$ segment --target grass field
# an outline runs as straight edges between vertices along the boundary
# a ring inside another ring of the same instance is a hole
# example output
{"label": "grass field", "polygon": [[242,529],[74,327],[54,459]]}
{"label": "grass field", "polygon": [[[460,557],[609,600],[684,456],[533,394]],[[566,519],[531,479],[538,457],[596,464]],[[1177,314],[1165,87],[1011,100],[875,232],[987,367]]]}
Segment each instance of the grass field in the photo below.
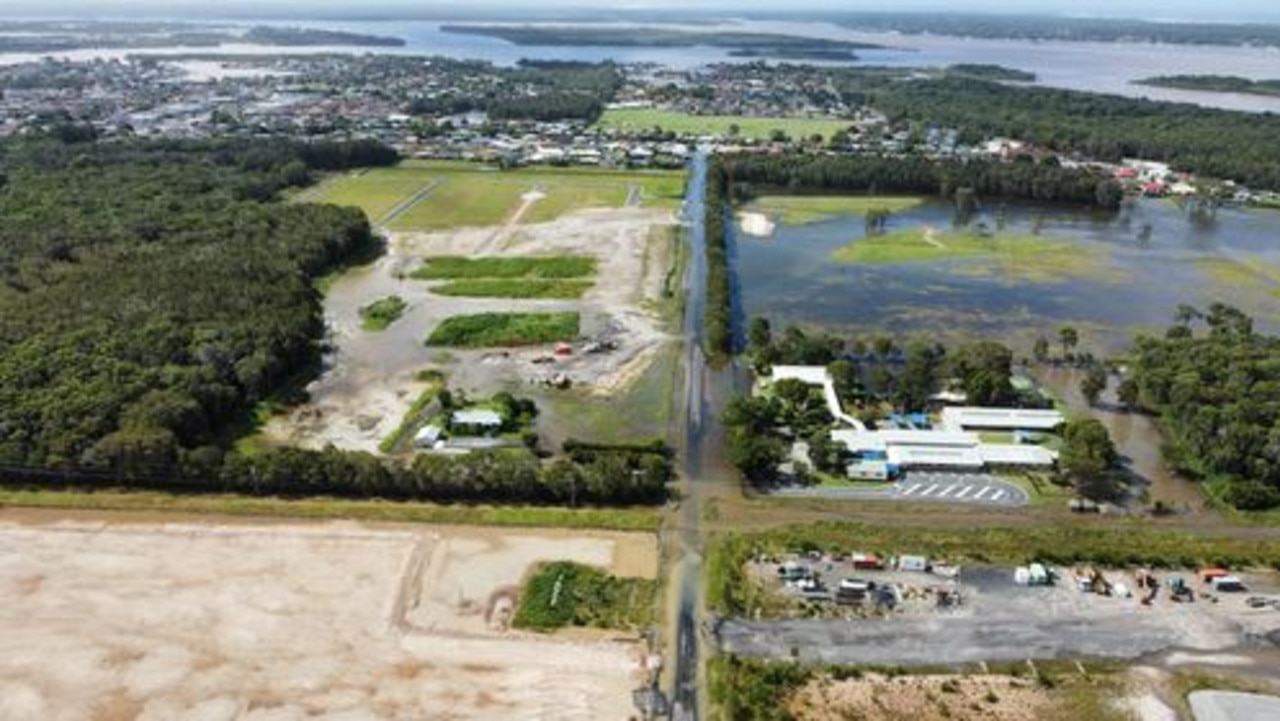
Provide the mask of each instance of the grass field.
{"label": "grass field", "polygon": [[506,279],[468,279],[448,282],[431,290],[434,294],[456,297],[531,299],[564,300],[576,300],[582,298],[594,285],[594,281],[571,280]]}
{"label": "grass field", "polygon": [[407,308],[407,303],[397,295],[381,299],[359,309],[359,314],[361,318],[363,328],[370,331],[383,331],[400,318]]}
{"label": "grass field", "polygon": [[1280,271],[1258,258],[1233,259],[1222,257],[1207,257],[1194,260],[1195,265],[1218,285],[1264,292],[1275,298],[1280,298]]}
{"label": "grass field", "polygon": [[835,132],[848,129],[852,123],[846,120],[801,118],[760,118],[740,116],[693,115],[656,109],[612,109],[605,112],[598,123],[602,127],[635,131],[652,129],[657,127],[680,134],[728,136],[732,126],[737,125],[742,138],[768,139],[775,130],[783,130],[789,137],[797,139],[819,135],[828,140]]}
{"label": "grass field", "polygon": [[485,313],[450,317],[440,324],[426,341],[427,345],[465,348],[512,347],[571,340],[579,336],[580,316],[575,312],[560,312],[556,313]]}
{"label": "grass field", "polygon": [[[536,189],[546,196],[531,206],[521,223],[550,222],[567,213],[583,209],[623,207],[631,197],[643,207],[677,208],[685,189],[683,171],[630,171],[582,167],[560,168],[535,167],[501,171],[472,163],[435,161],[407,161],[396,168],[377,168],[334,177],[308,193],[298,196],[310,202],[330,203],[361,208],[373,223],[386,221],[396,231],[430,231],[461,227],[498,226],[509,219],[522,202],[522,196]],[[432,188],[419,202],[404,208],[399,207],[427,188]],[[393,218],[386,217],[396,209],[403,210]]]}
{"label": "grass field", "polygon": [[986,237],[972,234],[940,232],[927,227],[913,227],[857,240],[833,252],[832,259],[841,264],[883,265],[964,260],[949,270],[956,275],[1037,283],[1059,282],[1069,278],[1088,277],[1094,280],[1117,282],[1124,279],[1124,273],[1112,266],[1110,252],[1103,246],[1089,246],[1024,234]]}
{"label": "grass field", "polygon": [[412,273],[411,277],[421,280],[506,279],[571,279],[582,278],[595,274],[596,260],[590,256],[560,255],[533,257],[485,257],[439,256],[427,259],[424,265]]}
{"label": "grass field", "polygon": [[506,221],[520,205],[522,195],[530,191],[531,187],[497,172],[456,172],[446,175],[431,194],[396,218],[389,226],[395,231],[420,231],[443,230],[458,227],[470,227],[499,225]]}
{"label": "grass field", "polygon": [[777,216],[782,223],[788,225],[802,225],[817,222],[835,215],[864,215],[870,210],[881,209],[896,213],[916,208],[925,202],[925,198],[908,196],[762,196],[748,205],[744,210]]}
{"label": "grass field", "polygon": [[309,202],[326,203],[361,208],[372,222],[377,222],[398,205],[410,198],[435,180],[436,173],[404,168],[377,168],[332,178],[307,197]]}
{"label": "grass field", "polygon": [[659,528],[661,519],[658,509],[574,509],[550,507],[459,505],[324,498],[289,500],[231,495],[172,495],[164,493],[101,489],[91,491],[0,489],[0,506],[37,508],[202,514],[288,518],[425,523],[447,525],[582,528],[653,532]]}

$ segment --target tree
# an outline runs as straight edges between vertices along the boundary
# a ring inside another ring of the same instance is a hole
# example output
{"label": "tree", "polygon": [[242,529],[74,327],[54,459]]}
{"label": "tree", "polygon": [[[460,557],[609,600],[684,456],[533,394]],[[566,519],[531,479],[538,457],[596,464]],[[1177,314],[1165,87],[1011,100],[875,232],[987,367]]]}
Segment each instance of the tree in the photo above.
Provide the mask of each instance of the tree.
{"label": "tree", "polygon": [[1090,406],[1096,406],[1101,395],[1107,386],[1108,378],[1105,368],[1099,363],[1093,363],[1088,366],[1080,383],[1080,391]]}
{"label": "tree", "polygon": [[847,360],[837,360],[828,365],[827,370],[832,379],[835,392],[842,403],[861,400],[864,393],[858,366]]}
{"label": "tree", "polygon": [[748,329],[748,341],[750,349],[754,352],[758,352],[768,347],[772,343],[771,326],[767,318],[758,316],[751,319]]}
{"label": "tree", "polygon": [[1064,358],[1069,358],[1072,350],[1079,343],[1079,335],[1075,328],[1071,326],[1064,326],[1058,331],[1059,341],[1063,350],[1063,354]]}
{"label": "tree", "polygon": [[1014,398],[1014,390],[1011,382],[1013,354],[1007,347],[993,341],[980,341],[963,346],[950,355],[950,373],[959,379],[962,387],[968,398],[968,402],[977,405],[1001,406],[1011,403]]}
{"label": "tree", "polygon": [[1059,464],[1062,473],[1081,495],[1092,500],[1102,501],[1115,499],[1120,490],[1115,471],[1119,456],[1105,426],[1095,418],[1068,420],[1063,429],[1064,444],[1060,453]]}
{"label": "tree", "polygon": [[1122,379],[1117,388],[1117,399],[1129,409],[1134,409],[1139,405],[1140,399],[1140,394],[1138,385],[1132,377],[1127,377]]}
{"label": "tree", "polygon": [[1043,336],[1039,336],[1036,340],[1033,346],[1033,357],[1038,361],[1043,362],[1048,358],[1050,345],[1048,339]]}

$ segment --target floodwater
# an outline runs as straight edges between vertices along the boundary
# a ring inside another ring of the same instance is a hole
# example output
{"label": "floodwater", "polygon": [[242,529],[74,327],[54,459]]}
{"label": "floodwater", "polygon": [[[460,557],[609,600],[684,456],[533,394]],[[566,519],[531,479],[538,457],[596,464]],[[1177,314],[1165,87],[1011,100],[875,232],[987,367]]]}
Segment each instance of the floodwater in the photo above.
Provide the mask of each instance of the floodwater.
{"label": "floodwater", "polygon": [[[1021,40],[993,40],[940,36],[857,32],[826,23],[806,22],[743,21],[693,26],[670,23],[661,27],[699,31],[720,30],[782,33],[819,38],[860,41],[882,45],[887,49],[859,51],[858,66],[937,67],[960,63],[993,63],[1037,73],[1039,85],[1191,103],[1256,112],[1280,112],[1280,98],[1155,88],[1133,85],[1134,80],[1164,74],[1231,74],[1257,79],[1280,78],[1280,50],[1269,48],[1169,45],[1130,43],[1036,42]],[[407,44],[400,48],[292,47],[229,45],[218,48],[156,48],[132,50],[85,50],[50,54],[71,59],[120,58],[133,54],[167,55],[187,53],[289,54],[322,53],[433,55],[489,61],[510,66],[524,58],[655,63],[676,68],[690,68],[716,62],[751,62],[754,58],[733,58],[726,49],[702,46],[682,48],[547,46],[518,46],[500,39],[442,32],[439,21],[318,21],[294,19],[285,21],[241,21],[245,25],[275,24],[313,27],[403,38]],[[36,60],[44,54],[0,53],[0,65]]]}
{"label": "floodwater", "polygon": [[[1182,302],[1202,307],[1214,301],[1230,302],[1256,318],[1258,329],[1275,331],[1280,325],[1276,301],[1280,288],[1280,213],[1222,208],[1211,226],[1196,225],[1171,201],[1146,200],[1116,215],[1048,208],[1016,207],[1007,210],[1003,234],[1026,237],[1038,225],[1040,237],[1079,250],[1079,263],[1041,265],[1017,258],[959,259],[876,265],[841,265],[831,258],[835,250],[866,236],[862,216],[839,216],[806,226],[780,226],[772,238],[737,237],[737,272],[747,316],[768,316],[776,327],[787,324],[822,327],[848,334],[921,334],[953,341],[978,337],[996,338],[1026,353],[1037,336],[1055,337],[1060,326],[1071,324],[1080,331],[1082,349],[1101,354],[1123,350],[1137,331],[1160,332],[1171,323],[1175,307]],[[918,226],[949,229],[954,221],[951,205],[933,204],[892,216],[888,231]],[[997,220],[988,216],[978,218],[994,228]]]}

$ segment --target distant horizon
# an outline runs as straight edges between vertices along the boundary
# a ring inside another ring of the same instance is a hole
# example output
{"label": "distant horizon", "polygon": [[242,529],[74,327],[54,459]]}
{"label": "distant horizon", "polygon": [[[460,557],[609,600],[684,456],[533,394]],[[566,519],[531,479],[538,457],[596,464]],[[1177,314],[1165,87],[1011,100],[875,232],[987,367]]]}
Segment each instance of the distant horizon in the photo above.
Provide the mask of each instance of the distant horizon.
{"label": "distant horizon", "polygon": [[183,20],[195,22],[260,21],[332,22],[336,21],[459,20],[597,21],[611,17],[658,23],[657,14],[665,16],[667,23],[687,19],[819,19],[866,14],[940,14],[956,16],[1033,17],[1068,19],[1112,19],[1174,24],[1280,25],[1280,6],[1252,0],[1209,9],[1198,3],[1179,2],[1126,4],[1124,9],[1092,0],[1070,3],[1054,3],[1029,11],[1023,6],[1007,6],[999,0],[978,0],[962,10],[933,0],[909,0],[890,6],[851,6],[818,0],[780,10],[762,2],[747,0],[734,4],[708,3],[694,8],[667,0],[653,0],[610,8],[582,6],[580,0],[540,2],[535,8],[521,2],[476,0],[465,9],[408,4],[403,0],[384,0],[369,5],[343,0],[317,0],[300,4],[299,0],[230,1],[213,6],[188,0],[106,0],[12,0],[0,8],[0,20]]}

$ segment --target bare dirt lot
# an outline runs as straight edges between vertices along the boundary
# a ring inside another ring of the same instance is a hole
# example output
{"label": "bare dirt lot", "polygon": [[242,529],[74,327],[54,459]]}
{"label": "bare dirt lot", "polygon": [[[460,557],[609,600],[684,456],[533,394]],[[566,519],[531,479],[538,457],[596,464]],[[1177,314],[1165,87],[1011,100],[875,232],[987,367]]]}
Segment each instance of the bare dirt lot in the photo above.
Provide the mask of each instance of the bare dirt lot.
{"label": "bare dirt lot", "polygon": [[352,719],[417,719],[421,718],[622,719],[631,715],[630,691],[639,683],[643,646],[630,639],[578,634],[571,640],[502,630],[508,594],[533,562],[563,558],[608,567],[618,573],[651,575],[657,571],[653,539],[641,536],[468,530],[428,531],[370,528],[352,524],[263,525],[129,524],[63,522],[46,525],[0,524],[0,718],[17,721],[75,719],[296,719],[317,717]]}
{"label": "bare dirt lot", "polygon": [[[1249,593],[1218,594],[1189,603],[1175,603],[1165,587],[1151,606],[1143,606],[1137,598],[1106,597],[1077,591],[1066,568],[1057,586],[1031,588],[1014,584],[1011,568],[964,568],[957,585],[964,601],[956,608],[940,608],[927,589],[947,586],[950,582],[925,573],[863,571],[823,575],[833,587],[844,576],[873,580],[880,584],[899,584],[906,597],[897,610],[871,618],[859,618],[862,613],[825,604],[811,604],[815,612],[837,618],[746,621],[727,620],[717,633],[722,649],[750,656],[789,657],[794,652],[802,658],[832,663],[917,665],[1066,658],[1136,658],[1173,649],[1207,653],[1259,644],[1274,646],[1280,636],[1280,610],[1270,607],[1250,608],[1246,599],[1257,596],[1276,597],[1280,584],[1275,574],[1243,574]],[[1190,580],[1198,591],[1205,588],[1190,572],[1157,574],[1162,583],[1176,575]],[[1109,580],[1137,588],[1128,573],[1108,572]]]}
{"label": "bare dirt lot", "polygon": [[[583,210],[549,223],[461,229],[444,232],[391,234],[387,254],[371,266],[355,270],[334,281],[324,303],[333,348],[324,375],[309,388],[311,402],[273,421],[265,429],[268,440],[319,449],[329,443],[343,449],[372,451],[395,428],[424,386],[414,378],[423,369],[437,366],[450,374],[450,386],[483,395],[559,373],[567,374],[575,385],[610,394],[641,375],[668,338],[653,304],[661,298],[664,280],[671,261],[670,242],[654,237],[652,228],[674,223],[671,211],[634,208]],[[481,256],[526,256],[551,254],[591,255],[599,260],[595,286],[580,300],[489,299],[439,296],[431,292],[432,284],[407,277],[426,257],[444,255]],[[581,314],[581,332],[585,338],[607,337],[619,343],[617,351],[558,360],[554,365],[534,365],[533,358],[548,355],[549,348],[479,351],[427,348],[423,341],[446,317],[485,312],[550,312],[575,310]],[[401,319],[382,332],[362,330],[358,309],[390,295],[400,295],[410,306]]]}
{"label": "bare dirt lot", "polygon": [[989,675],[952,676],[948,675],[932,675],[889,677],[877,674],[869,674],[860,679],[840,680],[824,677],[813,680],[792,697],[788,707],[797,718],[807,721],[834,721],[853,718],[868,721],[895,721],[899,719],[912,719],[916,721],[938,721],[951,718],[981,718],[999,721],[1036,721],[1047,718],[1056,703],[1053,694],[1040,687],[1032,680]]}

